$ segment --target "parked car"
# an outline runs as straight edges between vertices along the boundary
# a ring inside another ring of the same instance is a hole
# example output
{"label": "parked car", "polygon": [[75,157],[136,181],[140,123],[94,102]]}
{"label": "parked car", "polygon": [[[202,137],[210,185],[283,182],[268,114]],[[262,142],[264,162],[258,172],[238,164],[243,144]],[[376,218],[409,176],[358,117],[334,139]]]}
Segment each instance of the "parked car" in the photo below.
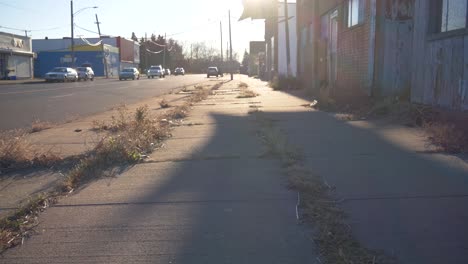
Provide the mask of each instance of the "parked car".
{"label": "parked car", "polygon": [[169,68],[165,68],[167,69],[164,69],[165,75],[166,75],[170,76],[171,74],[171,72]]}
{"label": "parked car", "polygon": [[140,76],[140,75],[139,71],[135,68],[131,67],[129,67],[121,70],[119,74],[119,80],[125,80],[130,79],[135,80],[135,79],[139,80]]}
{"label": "parked car", "polygon": [[211,77],[209,76],[214,76],[219,77],[219,71],[217,67],[209,67],[207,71],[207,78]]}
{"label": "parked car", "polygon": [[184,68],[179,67],[174,70],[174,74],[175,76],[180,75],[185,75],[185,71]]}
{"label": "parked car", "polygon": [[78,77],[78,81],[83,80],[85,81],[89,80],[93,81],[94,79],[94,72],[91,67],[77,67]]}
{"label": "parked car", "polygon": [[162,66],[158,65],[159,66],[151,66],[147,73],[148,78],[154,78],[155,76],[161,78],[165,77],[165,74],[163,69]]}
{"label": "parked car", "polygon": [[63,67],[57,67],[45,74],[45,78],[44,76],[46,82],[59,81],[65,82],[68,81],[77,81],[78,77],[78,75],[77,71],[71,68]]}

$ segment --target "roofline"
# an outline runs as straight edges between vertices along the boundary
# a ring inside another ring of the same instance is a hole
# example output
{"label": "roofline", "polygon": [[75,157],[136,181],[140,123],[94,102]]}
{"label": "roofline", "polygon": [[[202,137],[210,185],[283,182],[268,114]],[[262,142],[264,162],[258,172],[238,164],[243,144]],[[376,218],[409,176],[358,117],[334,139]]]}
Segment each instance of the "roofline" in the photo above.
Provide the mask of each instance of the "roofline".
{"label": "roofline", "polygon": [[18,34],[11,33],[0,31],[0,34],[10,35],[16,37],[20,38],[24,38],[31,39],[31,37],[20,35],[16,35]]}

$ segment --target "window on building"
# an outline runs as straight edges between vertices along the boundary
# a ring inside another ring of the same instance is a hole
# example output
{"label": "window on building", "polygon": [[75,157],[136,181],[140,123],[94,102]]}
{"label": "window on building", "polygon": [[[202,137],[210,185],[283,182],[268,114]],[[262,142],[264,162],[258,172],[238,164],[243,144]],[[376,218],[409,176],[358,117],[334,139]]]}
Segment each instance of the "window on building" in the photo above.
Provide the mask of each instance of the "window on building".
{"label": "window on building", "polygon": [[439,8],[440,16],[440,32],[446,32],[454,30],[466,28],[467,26],[467,14],[468,0],[440,0],[440,5],[443,5]]}
{"label": "window on building", "polygon": [[347,0],[347,7],[346,5],[347,11],[347,23],[348,27],[351,27],[359,24],[363,22],[364,21],[365,9],[364,10],[365,4],[365,0]]}

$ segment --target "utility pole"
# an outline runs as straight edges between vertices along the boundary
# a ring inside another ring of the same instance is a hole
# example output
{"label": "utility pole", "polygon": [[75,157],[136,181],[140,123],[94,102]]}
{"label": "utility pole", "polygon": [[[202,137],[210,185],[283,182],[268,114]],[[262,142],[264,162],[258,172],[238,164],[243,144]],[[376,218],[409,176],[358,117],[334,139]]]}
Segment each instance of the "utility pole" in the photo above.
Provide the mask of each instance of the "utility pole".
{"label": "utility pole", "polygon": [[101,37],[100,24],[101,24],[98,19],[98,15],[96,14],[95,13],[96,20],[95,24],[97,24],[98,32],[100,39]]}
{"label": "utility pole", "polygon": [[223,61],[223,38],[222,27],[222,23],[220,20],[220,29],[221,45],[221,64]]}
{"label": "utility pole", "polygon": [[144,49],[145,57],[145,67],[146,69],[150,68],[148,66],[148,58],[147,43],[147,34],[145,31],[145,38],[144,45],[145,51]]}
{"label": "utility pole", "polygon": [[72,61],[71,64],[73,68],[75,63],[74,60],[75,56],[74,51],[74,19],[73,4],[73,0],[70,0],[71,18],[71,55],[72,53],[71,59]]}
{"label": "utility pole", "polygon": [[231,21],[230,10],[228,11],[229,17],[229,30],[230,46],[230,64],[231,80],[233,80],[233,67],[234,63],[233,65],[232,50],[232,43],[231,26]]}
{"label": "utility pole", "polygon": [[287,76],[290,77],[291,75],[290,55],[290,47],[289,28],[289,23],[288,8],[288,4],[287,0],[283,0],[284,2],[284,6],[285,24],[286,44],[286,49],[287,67]]}
{"label": "utility pole", "polygon": [[95,13],[96,20],[95,24],[97,25],[99,37],[101,41],[101,45],[102,51],[103,61],[105,73],[106,78],[109,78],[108,69],[107,59],[106,56],[104,43],[102,42],[101,35],[100,26],[101,22],[99,22],[97,13],[96,15]]}
{"label": "utility pole", "polygon": [[166,54],[167,42],[166,38],[166,34],[165,32],[164,41],[164,45],[163,49],[164,47],[163,56],[163,68],[165,72],[165,66]]}

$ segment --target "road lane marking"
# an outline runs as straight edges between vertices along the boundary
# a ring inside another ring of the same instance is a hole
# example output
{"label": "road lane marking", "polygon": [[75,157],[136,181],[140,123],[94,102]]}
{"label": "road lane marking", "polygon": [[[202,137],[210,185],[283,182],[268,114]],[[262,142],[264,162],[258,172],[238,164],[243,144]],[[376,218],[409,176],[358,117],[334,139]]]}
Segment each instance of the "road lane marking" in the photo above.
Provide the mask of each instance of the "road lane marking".
{"label": "road lane marking", "polygon": [[70,94],[62,95],[50,97],[50,99],[54,99],[66,97],[72,96],[75,94],[72,93]]}

